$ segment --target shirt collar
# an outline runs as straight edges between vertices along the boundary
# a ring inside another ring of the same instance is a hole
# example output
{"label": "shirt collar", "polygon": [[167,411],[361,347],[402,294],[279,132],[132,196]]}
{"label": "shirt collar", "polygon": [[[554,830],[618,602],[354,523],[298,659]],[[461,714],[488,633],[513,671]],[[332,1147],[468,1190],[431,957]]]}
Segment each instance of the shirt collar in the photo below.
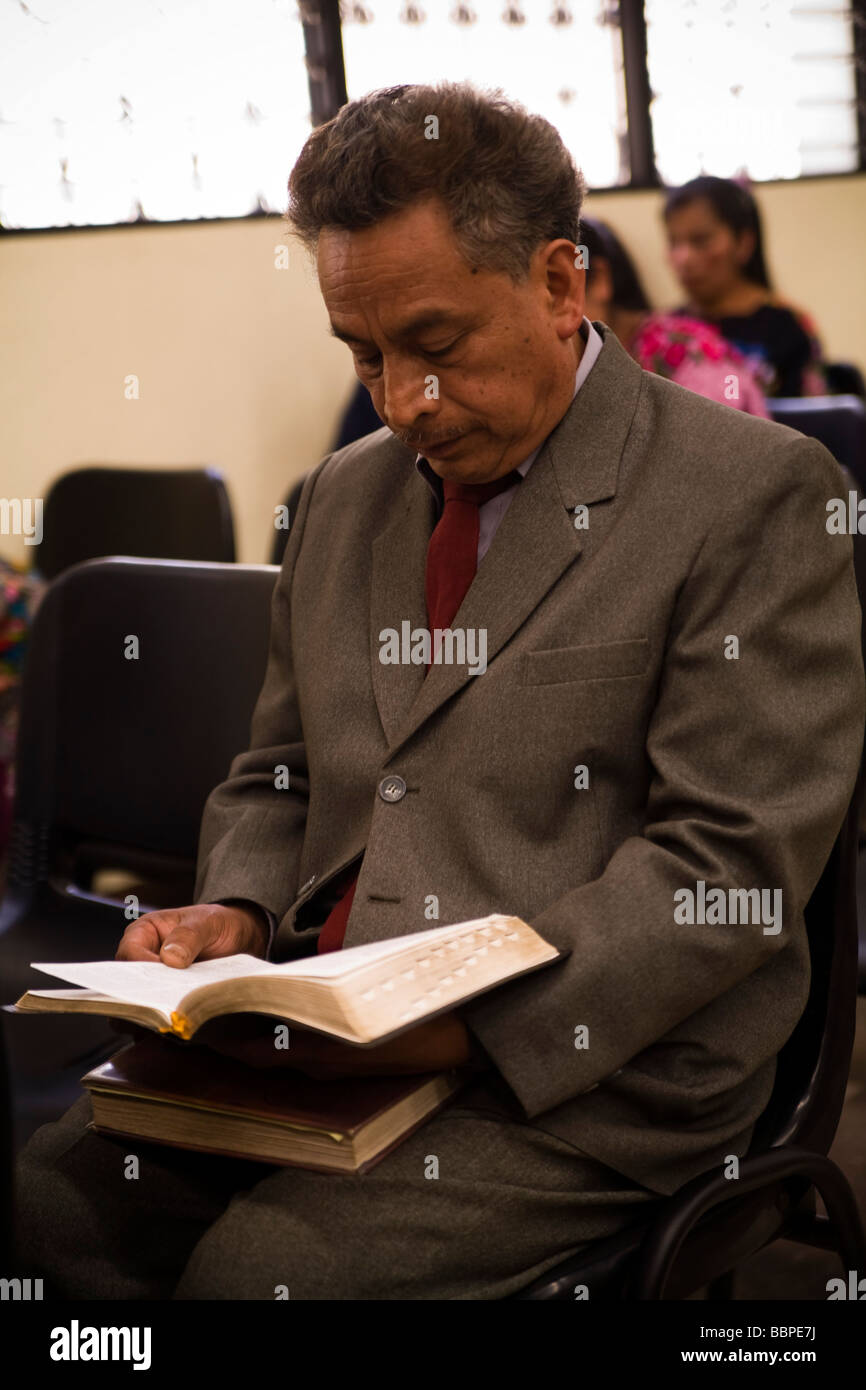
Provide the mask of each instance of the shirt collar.
{"label": "shirt collar", "polygon": [[[584,350],[576,373],[572,401],[592,368],[603,346],[603,340],[589,319],[584,316],[579,329],[585,344]],[[415,465],[417,470],[425,479],[441,504],[441,479],[434,471],[425,457],[420,453],[416,456]],[[529,456],[516,466],[516,470],[525,476],[536,459],[543,445],[539,445]]]}

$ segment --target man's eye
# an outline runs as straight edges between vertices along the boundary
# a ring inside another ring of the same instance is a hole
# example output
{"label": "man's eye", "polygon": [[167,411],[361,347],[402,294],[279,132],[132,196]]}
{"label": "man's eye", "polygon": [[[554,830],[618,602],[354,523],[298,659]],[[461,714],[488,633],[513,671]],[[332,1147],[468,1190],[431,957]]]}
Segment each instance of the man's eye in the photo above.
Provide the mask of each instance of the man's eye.
{"label": "man's eye", "polygon": [[455,347],[458,340],[454,339],[451,343],[444,347],[436,349],[428,348],[422,348],[421,350],[426,357],[437,358],[447,355]]}
{"label": "man's eye", "polygon": [[373,368],[380,360],[380,354],[375,354],[374,356],[365,358],[363,357],[356,357],[356,362],[363,367]]}

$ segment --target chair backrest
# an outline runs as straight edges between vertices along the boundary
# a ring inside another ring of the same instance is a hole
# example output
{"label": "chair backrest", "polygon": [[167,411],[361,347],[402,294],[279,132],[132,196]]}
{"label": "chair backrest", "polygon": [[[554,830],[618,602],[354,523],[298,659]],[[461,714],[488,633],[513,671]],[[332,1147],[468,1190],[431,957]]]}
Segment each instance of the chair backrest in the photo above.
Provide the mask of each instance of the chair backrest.
{"label": "chair backrest", "polygon": [[866,381],[860,368],[853,363],[840,361],[824,364],[824,371],[829,391],[836,394],[851,394],[866,398]]}
{"label": "chair backrest", "polygon": [[48,588],[36,615],[23,671],[9,883],[28,887],[60,872],[73,875],[76,854],[86,846],[104,846],[106,866],[130,864],[125,849],[194,865],[202,809],[207,795],[227,774],[232,759],[248,747],[251,712],[262,683],[267,659],[271,600],[278,571],[274,567],[113,558],[73,566]]}
{"label": "chair backrest", "polygon": [[285,504],[288,515],[288,525],[283,528],[275,528],[274,537],[271,549],[270,563],[281,567],[292,521],[295,515],[303,487],[308,474],[304,473],[292,486],[285,500]]}
{"label": "chair backrest", "polygon": [[754,1152],[787,1143],[828,1154],[839,1122],[850,1068],[856,1022],[858,937],[857,933],[856,875],[859,815],[863,778],[862,772],[827,863],[805,909],[811,966],[810,991],[804,1012],[778,1057],[776,1078],[770,1102],[756,1125],[751,1147]]}
{"label": "chair backrest", "polygon": [[770,399],[768,403],[773,419],[820,441],[834,456],[838,462],[849,469],[862,487],[866,489],[866,403],[856,395]]}
{"label": "chair backrest", "polygon": [[172,469],[89,466],[69,471],[55,482],[44,499],[41,542],[36,551],[35,566],[43,577],[50,580],[72,565],[92,558],[119,555],[222,562],[235,560],[234,532],[230,502],[223,476],[213,468]]}

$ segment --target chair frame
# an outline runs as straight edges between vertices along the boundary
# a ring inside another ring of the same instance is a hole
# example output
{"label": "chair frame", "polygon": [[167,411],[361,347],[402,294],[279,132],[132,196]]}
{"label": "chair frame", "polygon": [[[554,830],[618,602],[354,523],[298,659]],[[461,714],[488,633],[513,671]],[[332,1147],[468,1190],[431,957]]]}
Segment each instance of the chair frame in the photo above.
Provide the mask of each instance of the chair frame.
{"label": "chair frame", "polygon": [[[105,793],[111,817],[63,816],[59,754],[75,735],[61,687],[63,670],[71,669],[75,699],[89,689],[87,676],[70,655],[70,635],[79,623],[100,637],[99,616],[91,601],[102,585],[113,600],[135,594],[131,612],[147,611],[148,622],[160,625],[169,603],[191,584],[196,604],[210,612],[214,603],[237,637],[217,664],[230,683],[229,666],[243,649],[240,684],[219,696],[219,758],[196,793],[212,789],[225,775],[232,755],[245,747],[256,696],[266,668],[270,607],[278,571],[270,566],[116,556],[90,560],[64,570],[49,587],[38,610],[24,666],[14,808],[6,885],[0,901],[0,998],[7,1004],[31,985],[30,960],[99,959],[113,953],[124,924],[124,900],[94,883],[93,870],[105,865],[136,874],[139,913],[191,899],[174,896],[179,882],[191,896],[197,867],[193,810],[163,835],[161,818],[151,843],[120,812],[125,789]],[[32,1020],[7,1014],[0,1023],[8,1063],[15,1138],[36,1119],[53,1118],[77,1098],[80,1075],[117,1048],[117,1036],[98,1014],[64,1018],[59,1031],[53,1018],[41,1018],[38,1037],[27,1032]],[[125,729],[126,707],[118,703],[116,734]],[[206,740],[210,760],[217,744]]]}
{"label": "chair frame", "polygon": [[[831,915],[832,946],[823,962],[814,960],[810,994],[800,1021],[780,1053],[773,1094],[755,1129],[749,1153],[740,1160],[738,1180],[726,1179],[716,1168],[689,1181],[674,1195],[661,1199],[654,1216],[567,1258],[512,1297],[521,1300],[574,1300],[576,1286],[600,1282],[602,1300],[649,1301],[686,1297],[706,1287],[712,1299],[732,1299],[736,1265],[778,1238],[838,1253],[846,1270],[866,1271],[866,1235],[851,1184],[828,1154],[841,1115],[854,1041],[857,980],[856,854],[863,775],[861,771],[841,829],[806,911],[810,948]],[[819,1192],[828,1216],[817,1213],[813,1196]]]}

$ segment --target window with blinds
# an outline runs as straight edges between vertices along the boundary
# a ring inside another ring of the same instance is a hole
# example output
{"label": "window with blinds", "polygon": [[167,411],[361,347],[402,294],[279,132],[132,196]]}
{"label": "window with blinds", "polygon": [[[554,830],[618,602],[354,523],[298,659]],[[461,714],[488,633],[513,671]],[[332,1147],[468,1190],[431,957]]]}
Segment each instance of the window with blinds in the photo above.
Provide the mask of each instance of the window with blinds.
{"label": "window with blinds", "polygon": [[677,185],[703,172],[723,177],[748,175],[753,181],[855,171],[858,166],[857,100],[853,16],[848,6],[829,0],[646,0],[647,48],[656,165],[663,183]]}
{"label": "window with blinds", "polygon": [[550,121],[558,130],[591,186],[604,187],[628,183],[629,177],[622,44],[616,5],[595,0],[573,0],[573,4],[536,0],[508,4],[501,0],[472,0],[472,4],[441,0],[412,3],[401,0],[348,0],[340,6],[347,91],[351,100],[373,89],[408,83],[469,80],[480,88],[498,88]]}
{"label": "window with blinds", "polygon": [[5,0],[0,17],[0,225],[8,229],[100,225],[146,220],[161,221],[238,216],[285,209],[287,175],[310,129],[310,101],[302,24],[293,0],[30,0]]}
{"label": "window with blinds", "polygon": [[0,230],[249,216],[284,211],[287,176],[311,127],[311,103],[319,120],[333,116],[344,98],[400,83],[468,79],[483,88],[500,88],[557,126],[592,189],[654,184],[651,131],[658,177],[670,186],[703,172],[761,180],[855,171],[858,167],[858,112],[855,15],[838,0],[678,0],[634,0],[148,0],[6,0],[0,9]]}

